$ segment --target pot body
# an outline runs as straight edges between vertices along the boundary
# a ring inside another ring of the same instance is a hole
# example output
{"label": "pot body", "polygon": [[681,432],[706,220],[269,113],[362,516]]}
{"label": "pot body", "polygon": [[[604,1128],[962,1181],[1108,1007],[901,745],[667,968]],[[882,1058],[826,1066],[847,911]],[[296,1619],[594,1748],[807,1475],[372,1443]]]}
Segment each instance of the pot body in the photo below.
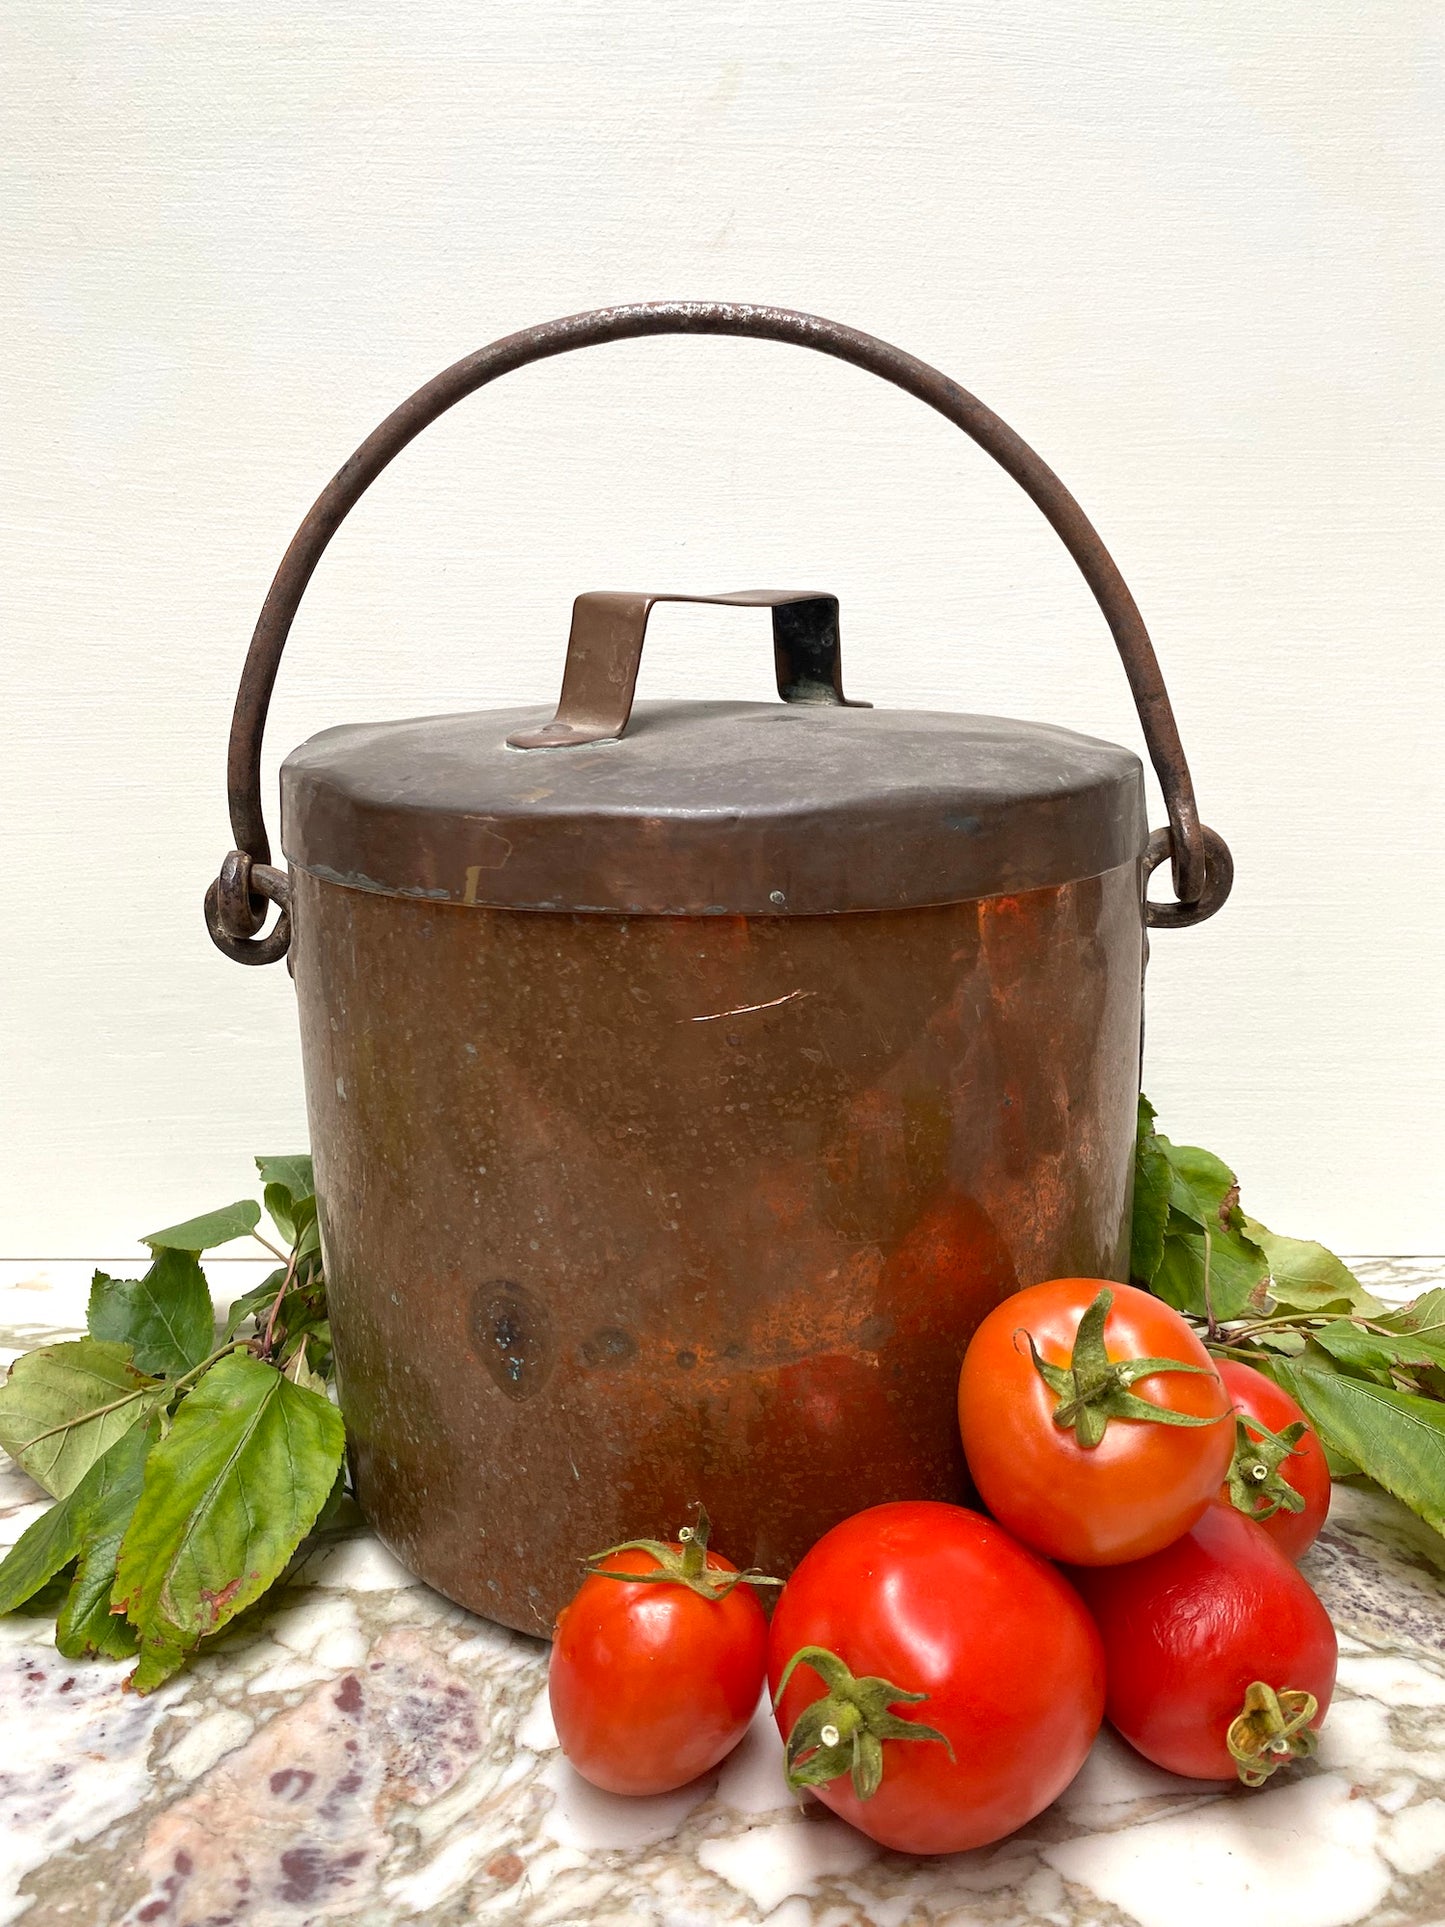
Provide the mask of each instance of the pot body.
{"label": "pot body", "polygon": [[701,1500],[730,1559],[783,1576],[823,1532],[857,1509],[901,1497],[958,1499],[966,1488],[953,1408],[959,1362],[975,1324],[1009,1292],[1054,1275],[1126,1276],[1144,946],[1140,863],[1130,861],[1101,875],[1022,894],[880,913],[777,917],[568,915],[429,902],[355,889],[293,869],[293,955],[337,1367],[360,1505],[384,1541],[425,1581],[486,1617],[543,1636],[578,1583],[581,1556],[630,1537],[672,1535]]}

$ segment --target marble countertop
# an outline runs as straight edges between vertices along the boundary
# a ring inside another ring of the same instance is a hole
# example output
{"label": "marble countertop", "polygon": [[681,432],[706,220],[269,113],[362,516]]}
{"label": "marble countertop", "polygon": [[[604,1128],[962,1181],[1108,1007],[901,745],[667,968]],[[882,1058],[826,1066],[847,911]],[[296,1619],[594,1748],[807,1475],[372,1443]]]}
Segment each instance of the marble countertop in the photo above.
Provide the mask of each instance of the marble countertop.
{"label": "marble countertop", "polygon": [[[1260,1793],[1180,1780],[1153,1769],[1106,1732],[1068,1792],[1028,1828],[992,1848],[932,1861],[886,1853],[783,1786],[779,1740],[763,1716],[719,1771],[670,1796],[630,1802],[589,1789],[560,1756],[546,1706],[546,1645],[474,1618],[417,1583],[366,1533],[318,1551],[273,1601],[149,1699],[122,1693],[123,1666],[62,1660],[48,1620],[22,1612],[0,1620],[0,1924],[22,1918],[28,1927],[290,1927],[320,1921],[686,1927],[767,1921],[769,1927],[1035,1927],[1210,1927],[1245,1920],[1259,1927],[1419,1927],[1445,1922],[1445,1543],[1382,1494],[1337,1486],[1331,1520],[1304,1568],[1334,1617],[1341,1640],[1339,1687],[1315,1760]],[[0,1267],[0,1343],[15,1351],[74,1331],[83,1297],[82,1267]],[[1362,1261],[1372,1289],[1402,1298],[1443,1280],[1445,1261]],[[0,1483],[0,1543],[11,1544],[45,1499],[8,1459]],[[211,1268],[237,1291],[253,1281],[240,1266]]]}

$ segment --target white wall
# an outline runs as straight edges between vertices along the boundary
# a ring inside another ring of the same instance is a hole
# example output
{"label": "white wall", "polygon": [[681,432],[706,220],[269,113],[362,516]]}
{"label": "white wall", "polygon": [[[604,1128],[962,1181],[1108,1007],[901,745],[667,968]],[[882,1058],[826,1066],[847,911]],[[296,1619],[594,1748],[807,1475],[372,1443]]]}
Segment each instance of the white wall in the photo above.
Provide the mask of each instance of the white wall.
{"label": "white wall", "polygon": [[[1259,1216],[1350,1250],[1445,1250],[1440,1152],[1445,914],[1439,883],[1442,555],[1442,16],[1434,0],[1235,0],[813,1],[281,4],[276,0],[7,0],[0,331],[4,401],[3,1026],[0,1256],[121,1255],[137,1232],[244,1190],[251,1152],[294,1148],[305,1130],[287,973],[238,970],[209,946],[198,901],[226,848],[223,749],[237,671],[267,580],[315,490],[385,412],[436,369],[501,332],[597,303],[668,295],[746,298],[812,308],[896,340],[958,376],[1036,443],[1094,515],[1154,628],[1207,814],[1236,850],[1237,894],[1214,924],[1154,939],[1147,1083],[1169,1129],[1232,1157]],[[847,368],[764,344],[679,341],[621,345],[525,372],[459,410],[402,457],[336,540],[302,609],[273,714],[272,757],[327,722],[551,696],[574,592],[592,586],[824,584],[842,596],[851,686],[878,701],[1002,710],[1139,740],[1104,624],[1043,521],[977,450],[923,409]],[[768,694],[765,630],[745,616],[667,610],[657,619],[644,680],[650,692]]]}

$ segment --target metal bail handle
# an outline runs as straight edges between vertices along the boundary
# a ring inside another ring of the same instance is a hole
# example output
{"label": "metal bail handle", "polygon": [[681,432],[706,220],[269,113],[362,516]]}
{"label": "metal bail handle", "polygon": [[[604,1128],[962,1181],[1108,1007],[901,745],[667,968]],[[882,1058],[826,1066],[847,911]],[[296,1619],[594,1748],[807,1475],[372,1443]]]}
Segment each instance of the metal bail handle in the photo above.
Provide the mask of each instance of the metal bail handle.
{"label": "metal bail handle", "polygon": [[235,848],[207,897],[207,925],[218,947],[241,962],[270,962],[285,954],[290,932],[284,916],[267,936],[257,937],[266,898],[280,902],[283,879],[272,867],[260,791],[260,760],[267,710],[287,637],[307,584],[333,535],[367,488],[412,440],[449,408],[508,372],[586,346],[653,335],[692,334],[750,337],[801,346],[860,367],[923,401],[973,439],[1024,489],[1057,533],[1091,589],[1113,634],[1165,800],[1170,827],[1154,833],[1145,862],[1146,874],[1168,855],[1177,902],[1145,906],[1150,925],[1176,927],[1201,921],[1222,906],[1232,884],[1232,863],[1223,841],[1199,821],[1189,769],[1151,639],[1132,595],[1090,521],[1058,477],[1014,431],[972,394],[927,364],[873,336],[819,317],[775,307],[713,302],[654,302],[613,307],[567,317],[501,339],[454,364],[417,391],[379,425],[323,489],[286,551],[259,616],[243,670],[229,740],[228,789]]}

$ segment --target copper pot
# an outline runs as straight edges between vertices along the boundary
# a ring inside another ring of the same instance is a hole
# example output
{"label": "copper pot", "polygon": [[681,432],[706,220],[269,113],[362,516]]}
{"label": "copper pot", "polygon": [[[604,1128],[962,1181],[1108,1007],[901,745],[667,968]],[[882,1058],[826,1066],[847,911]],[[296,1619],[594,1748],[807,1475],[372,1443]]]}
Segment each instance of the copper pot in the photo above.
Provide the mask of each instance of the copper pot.
{"label": "copper pot", "polygon": [[[975,398],[909,356],[839,325],[779,310],[680,302],[599,311],[508,338],[447,370],[381,425],[323,493],[288,550],[257,627],[237,706],[229,765],[236,849],[206,899],[212,937],[243,962],[290,956],[296,984],[338,1377],[361,1507],[408,1567],[466,1606],[528,1632],[547,1632],[589,1549],[673,1527],[702,1499],[730,1556],[782,1573],[837,1519],[886,1498],[963,1494],[952,1401],[960,1356],[975,1325],[1008,1292],[1055,1274],[1125,1277],[1146,923],[1193,923],[1220,906],[1231,883],[1229,852],[1198,820],[1185,761],[1144,623],[1098,537],[1056,476]],[[509,368],[594,342],[660,332],[747,334],[806,345],[860,365],[927,401],[992,453],[1044,510],[1095,591],[1124,658],[1171,822],[1148,837],[1140,761],[1129,751],[1057,728],[968,715],[874,710],[843,696],[837,600],[814,590],[678,598],[612,592],[578,597],[557,715],[531,708],[328,730],[293,752],[281,770],[284,876],[270,865],[257,776],[266,705],[292,617],[326,542],[369,482],[434,416]],[[656,599],[727,601],[770,609],[780,703],[632,703],[647,615]],[[1146,875],[1168,856],[1178,901],[1148,905]]]}

